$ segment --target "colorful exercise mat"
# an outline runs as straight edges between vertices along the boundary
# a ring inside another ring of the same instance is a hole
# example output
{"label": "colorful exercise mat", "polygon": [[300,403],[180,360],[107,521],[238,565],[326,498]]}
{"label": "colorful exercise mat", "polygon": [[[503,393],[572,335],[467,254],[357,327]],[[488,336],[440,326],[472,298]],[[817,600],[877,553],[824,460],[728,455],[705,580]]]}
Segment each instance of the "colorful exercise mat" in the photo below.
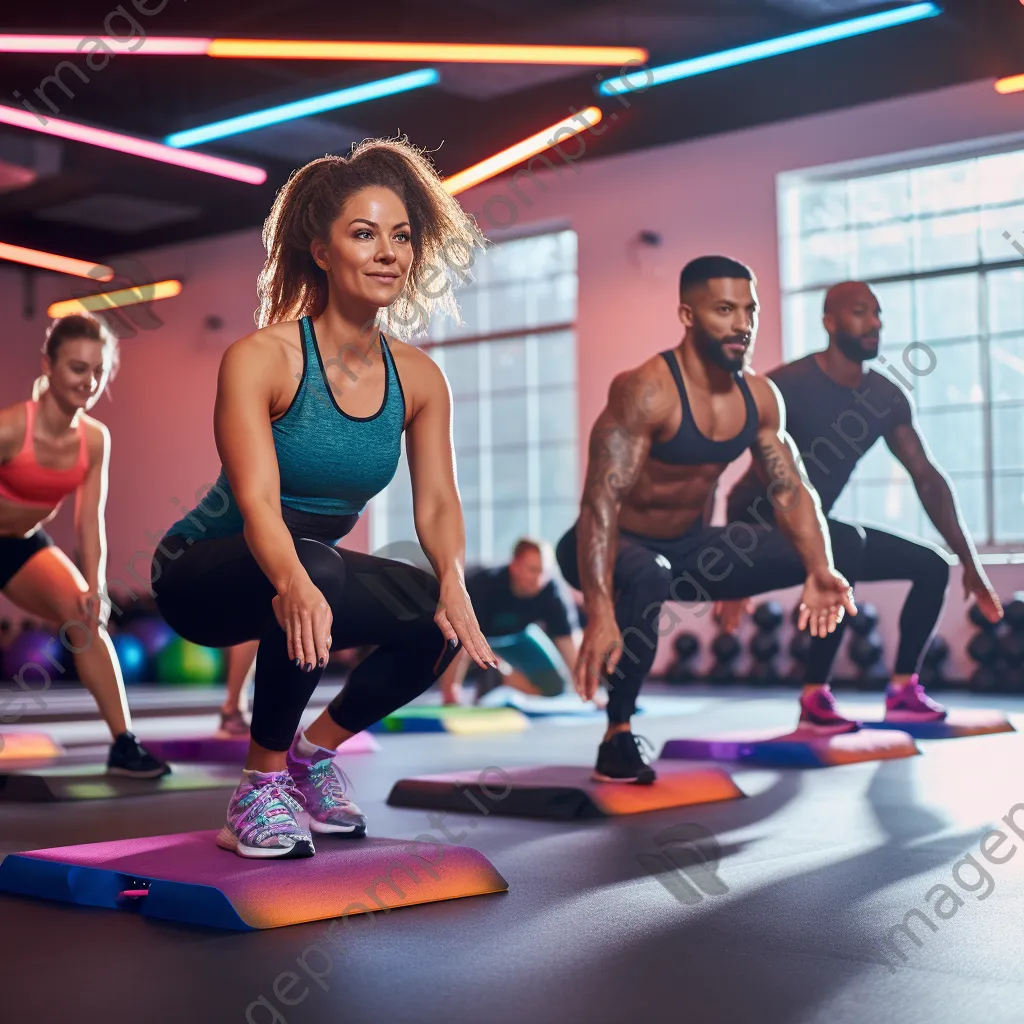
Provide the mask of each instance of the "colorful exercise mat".
{"label": "colorful exercise mat", "polygon": [[[248,753],[249,737],[222,737],[209,735],[205,736],[147,739],[143,741],[147,749],[156,757],[168,762],[173,762],[244,765]],[[360,732],[339,746],[338,755],[351,755],[377,752],[380,748],[379,742],[367,732]]]}
{"label": "colorful exercise mat", "polygon": [[490,733],[524,732],[529,726],[529,719],[519,710],[506,707],[491,708],[487,707],[465,706],[412,705],[398,710],[371,727],[370,732],[444,732],[457,735],[476,735]]}
{"label": "colorful exercise mat", "polygon": [[116,798],[138,796],[150,797],[162,793],[214,789],[233,789],[238,785],[238,769],[212,765],[172,764],[172,773],[156,779],[144,779],[108,774],[103,763],[66,763],[62,761],[55,764],[18,764],[0,772],[0,802],[45,802]]}
{"label": "colorful exercise mat", "polygon": [[484,855],[469,847],[380,838],[316,837],[316,855],[310,858],[286,860],[248,860],[217,847],[213,830],[45,849],[9,855],[0,864],[0,891],[92,907],[134,911],[144,916],[215,928],[248,931],[356,915],[443,900],[507,891],[509,885]]}

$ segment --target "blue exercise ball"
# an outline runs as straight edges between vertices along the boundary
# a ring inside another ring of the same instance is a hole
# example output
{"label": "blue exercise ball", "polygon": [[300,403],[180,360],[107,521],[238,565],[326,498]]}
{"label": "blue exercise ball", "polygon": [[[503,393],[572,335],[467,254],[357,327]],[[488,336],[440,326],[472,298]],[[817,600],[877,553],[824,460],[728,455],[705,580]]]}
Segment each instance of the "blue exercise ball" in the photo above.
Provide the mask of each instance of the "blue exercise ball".
{"label": "blue exercise ball", "polygon": [[155,660],[167,645],[174,639],[176,635],[172,628],[161,618],[153,616],[135,618],[123,629],[121,635],[128,635],[136,637],[141,643],[147,657],[151,662]]}
{"label": "blue exercise ball", "polygon": [[123,678],[126,684],[138,683],[145,678],[148,662],[148,658],[142,641],[137,637],[129,633],[119,633],[112,636],[113,645],[120,665]]}

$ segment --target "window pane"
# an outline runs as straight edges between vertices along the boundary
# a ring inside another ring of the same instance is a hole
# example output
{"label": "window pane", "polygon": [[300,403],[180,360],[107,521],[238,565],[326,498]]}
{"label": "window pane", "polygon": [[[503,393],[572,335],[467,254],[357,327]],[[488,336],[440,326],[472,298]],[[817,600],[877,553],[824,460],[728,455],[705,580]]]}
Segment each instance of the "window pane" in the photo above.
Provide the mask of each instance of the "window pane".
{"label": "window pane", "polygon": [[800,286],[804,287],[820,284],[827,286],[849,277],[848,236],[845,231],[821,233],[807,236],[803,242],[800,278]]}
{"label": "window pane", "polygon": [[524,339],[513,339],[489,344],[490,361],[491,391],[520,390],[526,388],[526,343]]}
{"label": "window pane", "polygon": [[991,397],[993,402],[1010,401],[1024,399],[1024,337],[1018,337],[990,339],[989,346],[989,355],[991,379]]}
{"label": "window pane", "polygon": [[1024,470],[1024,406],[997,407],[992,410],[993,438],[993,469],[997,472],[1004,470]]}
{"label": "window pane", "polygon": [[526,438],[527,396],[525,390],[516,393],[495,395],[490,399],[491,433],[492,444],[497,447],[522,444]]}
{"label": "window pane", "polygon": [[916,341],[927,341],[975,336],[979,333],[978,316],[978,277],[975,273],[915,281]]}
{"label": "window pane", "polygon": [[822,324],[822,313],[825,290],[790,295],[785,298],[785,331],[783,345],[784,361],[790,361],[823,347],[824,331]]}
{"label": "window pane", "polygon": [[464,454],[458,453],[456,462],[458,484],[463,503],[475,503],[481,501],[480,486],[480,458],[478,454]]}
{"label": "window pane", "polygon": [[981,403],[984,399],[981,368],[981,346],[976,340],[967,342],[951,344],[938,344],[929,350],[910,348],[904,350],[899,369],[902,375],[912,382],[914,388],[911,394],[919,411],[943,406]]}
{"label": "window pane", "polygon": [[537,435],[542,443],[563,440],[575,440],[577,435],[577,408],[575,388],[542,389],[539,393],[539,431]]}
{"label": "window pane", "polygon": [[443,355],[445,373],[448,379],[454,396],[469,395],[475,396],[479,390],[479,346],[471,344],[446,346]]}
{"label": "window pane", "polygon": [[1019,205],[1007,208],[985,209],[981,214],[981,249],[983,262],[993,262],[1018,259],[1023,255],[1017,247],[1024,247],[1024,206]]}
{"label": "window pane", "polygon": [[482,564],[481,544],[480,540],[481,532],[481,509],[479,505],[463,503],[463,512],[466,530],[466,566],[478,566]]}
{"label": "window pane", "polygon": [[980,199],[985,204],[1005,203],[1024,200],[1024,151],[980,157],[977,161]]}
{"label": "window pane", "polygon": [[918,533],[919,500],[909,479],[905,478],[901,480],[893,480],[883,483],[858,483],[858,497],[857,520],[862,523],[899,527],[912,533]]}
{"label": "window pane", "polygon": [[843,181],[836,182],[813,183],[800,187],[800,229],[802,233],[824,229],[841,227],[847,222],[847,184]]}
{"label": "window pane", "polygon": [[858,487],[855,482],[851,481],[840,495],[829,514],[832,517],[845,521],[856,520],[856,510],[855,495]]}
{"label": "window pane", "polygon": [[540,447],[539,451],[540,469],[540,501],[574,499],[577,494],[577,447],[574,443]]}
{"label": "window pane", "polygon": [[570,384],[576,382],[576,347],[573,333],[568,331],[538,336],[535,342],[537,349],[537,381],[540,386],[555,384]]}
{"label": "window pane", "polygon": [[535,281],[530,284],[530,299],[535,303],[534,314],[530,319],[531,325],[542,325],[569,322],[575,320],[577,309],[577,274],[562,274],[555,277]]}
{"label": "window pane", "polygon": [[509,561],[516,542],[526,533],[528,524],[525,506],[519,503],[510,505],[495,505],[493,509],[493,530],[494,542],[493,555],[496,563]]}
{"label": "window pane", "polygon": [[527,513],[528,485],[528,451],[524,448],[496,451],[492,454],[493,496],[495,502],[510,501],[517,499],[521,501],[520,512],[522,523],[521,529],[525,530],[528,519]]}
{"label": "window pane", "polygon": [[987,273],[989,331],[993,333],[1024,330],[1024,268]]}
{"label": "window pane", "polygon": [[915,236],[915,262],[917,270],[927,270],[939,268],[972,265],[978,261],[980,219],[976,212],[926,218],[917,222]]}
{"label": "window pane", "polygon": [[490,321],[486,330],[493,332],[500,332],[519,328],[524,324],[526,305],[526,285],[520,281],[491,287],[488,291],[490,306]]}
{"label": "window pane", "polygon": [[915,211],[919,214],[936,213],[970,208],[978,205],[977,160],[973,159],[914,169],[910,172]]}
{"label": "window pane", "polygon": [[[912,270],[913,260],[912,233],[906,224],[901,222],[882,226],[858,229],[850,235],[853,249],[852,272],[850,276],[859,278],[903,273]],[[832,281],[843,279],[838,275]]]}
{"label": "window pane", "polygon": [[849,182],[850,222],[857,224],[873,224],[905,218],[910,215],[909,172],[901,171],[863,178],[853,179]]}
{"label": "window pane", "polygon": [[[901,464],[895,459],[884,440],[880,438],[865,454],[859,461],[855,472],[858,481],[886,481],[904,476],[905,472]],[[848,452],[841,444],[844,456],[855,453]],[[871,414],[866,413],[866,419]],[[855,426],[850,430],[856,430]]]}
{"label": "window pane", "polygon": [[998,476],[994,482],[995,543],[1024,542],[1024,475]]}
{"label": "window pane", "polygon": [[948,472],[976,471],[985,465],[983,413],[981,408],[964,410],[945,410],[920,413],[918,417],[921,430],[935,456],[936,461]]}
{"label": "window pane", "polygon": [[871,286],[881,306],[882,327],[882,346],[887,352],[897,344],[902,345],[914,339],[913,322],[913,289],[910,281]]}
{"label": "window pane", "polygon": [[477,449],[480,445],[479,403],[476,398],[462,397],[454,400],[453,407],[453,431],[455,447],[457,451]]}
{"label": "window pane", "polygon": [[[984,476],[975,472],[970,474],[951,473],[951,482],[959,503],[967,531],[978,544],[987,544],[988,535]],[[939,544],[945,543],[925,517],[928,530],[928,538]]]}

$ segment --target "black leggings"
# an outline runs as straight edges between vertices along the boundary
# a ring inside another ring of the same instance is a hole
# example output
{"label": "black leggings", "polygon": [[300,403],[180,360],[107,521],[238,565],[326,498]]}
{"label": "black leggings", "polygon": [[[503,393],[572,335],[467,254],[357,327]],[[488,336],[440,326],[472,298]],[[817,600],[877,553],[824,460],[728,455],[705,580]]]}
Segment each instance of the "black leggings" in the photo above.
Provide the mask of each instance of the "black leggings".
{"label": "black leggings", "polygon": [[[628,722],[635,711],[638,692],[654,661],[659,636],[671,634],[680,620],[672,612],[662,621],[662,603],[669,600],[698,603],[697,617],[707,614],[713,601],[743,598],[804,583],[807,574],[797,553],[776,526],[762,526],[736,521],[723,528],[695,525],[685,536],[671,540],[660,540],[620,531],[613,578],[616,618],[622,637],[622,652],[609,689],[608,716],[613,724]],[[909,579],[914,583],[900,619],[901,641],[896,673],[913,673],[938,618],[948,577],[948,562],[939,550],[881,531],[828,520],[835,568],[852,584],[860,580]],[[805,677],[809,683],[827,682],[845,629],[846,616],[833,633],[812,639]],[[566,580],[579,590],[576,526],[558,543],[557,558]]]}
{"label": "black leggings", "polygon": [[[319,540],[298,537],[293,539],[299,560],[332,609],[332,651],[366,644],[377,647],[350,675],[344,687],[327,708],[331,718],[340,727],[356,734],[426,691],[456,654],[458,648],[447,642],[434,621],[440,588],[432,576],[407,564],[334,547]],[[306,673],[288,658],[286,633],[278,626],[271,603],[276,591],[250,552],[242,534],[189,542],[174,534],[164,538],[155,554],[153,585],[160,612],[175,631],[193,643],[222,648],[259,639],[251,733],[258,745],[281,752],[290,746],[304,710],[323,673],[320,667]]]}

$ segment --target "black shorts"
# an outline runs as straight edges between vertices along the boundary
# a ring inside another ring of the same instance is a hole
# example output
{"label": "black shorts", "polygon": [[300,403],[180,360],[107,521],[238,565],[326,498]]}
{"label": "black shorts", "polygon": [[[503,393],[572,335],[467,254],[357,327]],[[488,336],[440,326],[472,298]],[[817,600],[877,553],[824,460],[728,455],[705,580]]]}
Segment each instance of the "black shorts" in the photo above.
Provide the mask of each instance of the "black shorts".
{"label": "black shorts", "polygon": [[0,537],[0,589],[3,589],[32,556],[48,547],[53,546],[53,541],[44,529],[38,529],[26,537]]}

